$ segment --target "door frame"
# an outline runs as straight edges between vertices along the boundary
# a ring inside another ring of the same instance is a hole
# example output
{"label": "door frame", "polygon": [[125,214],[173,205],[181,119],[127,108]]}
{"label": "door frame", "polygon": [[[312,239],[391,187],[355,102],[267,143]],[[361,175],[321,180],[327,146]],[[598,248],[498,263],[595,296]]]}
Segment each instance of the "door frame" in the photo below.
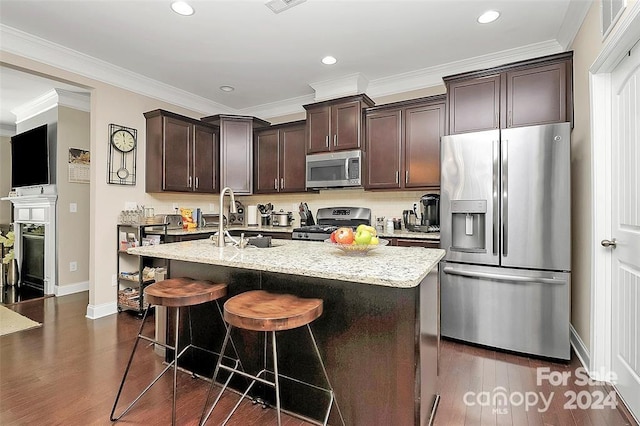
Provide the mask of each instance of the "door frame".
{"label": "door frame", "polygon": [[591,126],[592,176],[591,184],[592,194],[592,239],[591,258],[592,262],[591,285],[591,310],[590,333],[591,341],[589,367],[592,376],[597,379],[602,379],[601,375],[611,371],[612,365],[611,349],[612,345],[611,278],[612,258],[611,251],[600,246],[599,241],[610,238],[612,221],[611,214],[611,177],[612,103],[611,98],[612,92],[611,73],[622,59],[640,38],[640,0],[634,5],[618,24],[618,29],[609,39],[590,68],[591,106]]}

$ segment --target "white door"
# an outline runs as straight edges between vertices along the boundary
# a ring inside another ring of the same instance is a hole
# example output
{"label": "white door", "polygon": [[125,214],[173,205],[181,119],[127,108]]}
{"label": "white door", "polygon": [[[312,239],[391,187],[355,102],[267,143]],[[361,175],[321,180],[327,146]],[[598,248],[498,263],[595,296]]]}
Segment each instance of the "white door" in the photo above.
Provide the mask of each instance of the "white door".
{"label": "white door", "polygon": [[[615,245],[610,246],[612,250],[611,277],[612,370],[618,376],[616,386],[619,393],[636,417],[640,417],[640,45],[636,45],[630,54],[625,57],[612,73],[612,140],[611,144],[612,164],[611,170],[612,184],[611,228],[610,241],[615,238]],[[608,246],[608,242],[603,240],[602,245]]]}

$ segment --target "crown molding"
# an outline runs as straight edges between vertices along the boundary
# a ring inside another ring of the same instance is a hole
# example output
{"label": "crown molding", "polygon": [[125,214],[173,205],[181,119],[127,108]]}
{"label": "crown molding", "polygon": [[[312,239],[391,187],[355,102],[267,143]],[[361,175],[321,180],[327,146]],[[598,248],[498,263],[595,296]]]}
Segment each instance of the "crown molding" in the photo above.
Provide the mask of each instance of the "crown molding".
{"label": "crown molding", "polygon": [[362,73],[354,73],[337,78],[308,84],[315,90],[315,101],[319,101],[328,100],[340,97],[365,93],[369,85],[369,81]]}
{"label": "crown molding", "polygon": [[529,59],[563,52],[562,46],[555,40],[548,41],[454,62],[369,81],[359,73],[351,74],[340,78],[309,84],[316,91],[315,95],[304,96],[248,108],[242,110],[242,114],[268,118],[282,116],[303,111],[302,105],[323,100],[364,93],[373,98],[385,96],[443,85],[442,77],[480,69],[484,69]]}
{"label": "crown molding", "polygon": [[557,36],[557,40],[563,50],[567,50],[575,38],[589,10],[593,3],[592,2],[576,0],[571,0],[567,10],[562,24]]}
{"label": "crown molding", "polygon": [[90,97],[89,93],[83,93],[73,92],[61,89],[52,89],[52,90],[35,99],[15,108],[11,111],[16,117],[16,124],[24,121],[40,114],[57,106],[63,106],[87,112],[90,112]]}
{"label": "crown molding", "polygon": [[374,98],[433,87],[442,85],[442,77],[475,70],[489,68],[509,63],[562,52],[564,48],[558,41],[552,40],[481,56],[369,81],[362,73],[355,73],[335,79],[310,83],[316,94],[313,94],[237,110],[124,69],[4,25],[0,24],[1,49],[19,56],[25,57],[96,80],[106,83],[207,115],[219,113],[251,115],[259,117],[277,117],[301,112],[304,104],[340,97],[364,93]]}
{"label": "crown molding", "polygon": [[489,68],[528,59],[563,52],[562,47],[554,40],[538,43],[517,48],[480,56],[396,75],[373,80],[369,83],[367,94],[372,97],[378,97],[443,85],[442,77],[453,75],[465,72]]}
{"label": "crown molding", "polygon": [[132,92],[171,103],[178,106],[208,115],[212,113],[234,113],[234,110],[226,106],[158,81],[146,77],[106,62],[2,24],[0,24],[0,38],[2,42],[1,49],[7,52],[75,73],[82,76],[128,90]]}
{"label": "crown molding", "polygon": [[315,102],[315,95],[312,94],[302,96],[256,106],[238,110],[238,114],[260,117],[268,120],[269,118],[278,117],[304,112],[303,105]]}
{"label": "crown molding", "polygon": [[16,126],[11,124],[4,123],[0,123],[0,137],[11,137],[15,135],[16,133]]}

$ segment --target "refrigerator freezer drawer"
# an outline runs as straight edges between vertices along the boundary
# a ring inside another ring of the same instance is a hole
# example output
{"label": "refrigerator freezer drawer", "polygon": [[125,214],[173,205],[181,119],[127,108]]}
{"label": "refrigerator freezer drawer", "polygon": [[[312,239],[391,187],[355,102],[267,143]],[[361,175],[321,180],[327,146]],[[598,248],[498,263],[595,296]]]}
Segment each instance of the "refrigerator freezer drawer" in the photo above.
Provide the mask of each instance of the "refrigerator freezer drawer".
{"label": "refrigerator freezer drawer", "polygon": [[535,355],[566,360],[570,360],[570,339],[569,328],[570,304],[569,300],[570,286],[570,273],[521,270],[445,263],[441,271],[441,332],[443,336],[497,348]]}

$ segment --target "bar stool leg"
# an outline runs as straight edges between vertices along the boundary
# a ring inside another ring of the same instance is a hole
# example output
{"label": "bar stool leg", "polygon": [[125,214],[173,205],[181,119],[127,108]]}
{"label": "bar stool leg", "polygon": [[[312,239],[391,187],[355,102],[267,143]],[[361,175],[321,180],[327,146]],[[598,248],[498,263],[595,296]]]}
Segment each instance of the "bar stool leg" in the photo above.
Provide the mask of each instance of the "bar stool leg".
{"label": "bar stool leg", "polygon": [[335,398],[335,393],[331,384],[325,367],[318,347],[314,336],[311,329],[310,324],[307,324],[307,328],[316,353],[318,359],[322,368],[322,370],[330,392],[330,402],[328,411],[327,411],[323,425],[327,425],[332,405],[335,402],[336,407],[341,420],[343,426],[345,426],[345,422],[339,406],[338,402]]}
{"label": "bar stool leg", "polygon": [[[277,414],[278,426],[281,426],[281,411],[279,386],[279,382],[278,361],[277,353],[276,332],[272,330],[272,345],[273,357],[274,375],[274,379],[276,398],[276,404]],[[266,339],[265,344],[266,346]]]}
{"label": "bar stool leg", "polygon": [[177,365],[179,353],[179,335],[180,313],[180,307],[177,306],[175,316],[175,336],[173,368],[173,392],[172,415],[172,426],[175,426],[176,422],[176,401],[177,379]]}
{"label": "bar stool leg", "polygon": [[199,425],[204,425],[210,416],[220,399],[224,391],[228,385],[232,377],[232,374],[230,374],[210,409],[207,412],[207,405],[212,393],[215,386],[217,376],[219,372],[221,363],[223,359],[226,349],[226,347],[230,339],[232,327],[229,325],[227,329],[221,350],[214,372],[205,403],[204,409],[200,420]]}
{"label": "bar stool leg", "polygon": [[130,356],[120,385],[110,414],[110,421],[116,421],[123,417],[153,385],[159,379],[166,369],[136,397],[130,405],[118,416],[114,416],[115,411],[118,403],[127,377],[142,335],[143,329],[147,319],[149,311],[152,308],[150,304],[145,311],[143,317],[135,343]]}

